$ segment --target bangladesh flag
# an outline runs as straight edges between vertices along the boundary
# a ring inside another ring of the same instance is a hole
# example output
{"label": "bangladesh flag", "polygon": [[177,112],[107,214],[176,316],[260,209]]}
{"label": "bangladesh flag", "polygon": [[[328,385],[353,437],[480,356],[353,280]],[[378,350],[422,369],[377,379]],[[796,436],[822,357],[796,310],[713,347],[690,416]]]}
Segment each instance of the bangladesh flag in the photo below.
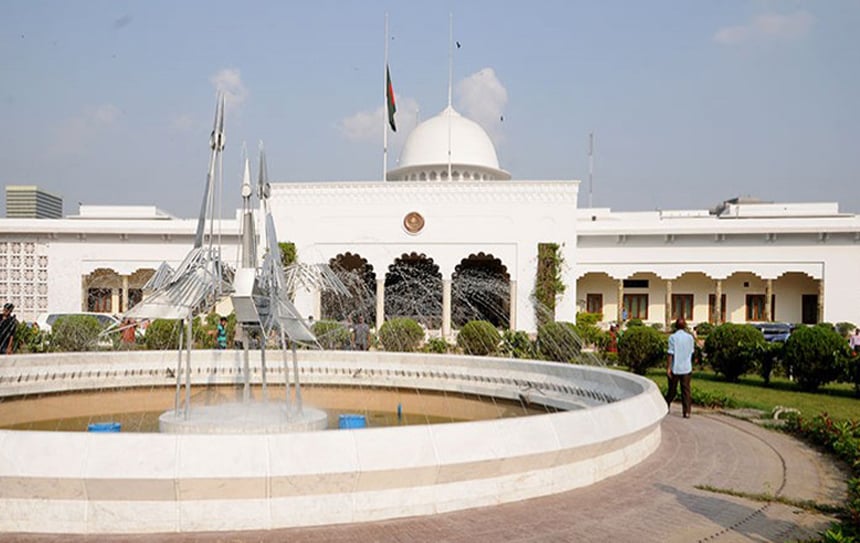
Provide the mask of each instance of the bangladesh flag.
{"label": "bangladesh flag", "polygon": [[387,110],[389,124],[393,132],[396,132],[396,126],[394,116],[396,112],[395,96],[388,66],[386,66],[387,85],[386,86]]}

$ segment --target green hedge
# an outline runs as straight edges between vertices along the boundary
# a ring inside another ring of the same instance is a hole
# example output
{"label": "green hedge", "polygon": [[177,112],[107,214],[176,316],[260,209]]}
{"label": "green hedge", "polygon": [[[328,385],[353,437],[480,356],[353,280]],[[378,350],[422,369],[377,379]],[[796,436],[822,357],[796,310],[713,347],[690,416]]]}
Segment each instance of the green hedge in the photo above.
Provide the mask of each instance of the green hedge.
{"label": "green hedge", "polygon": [[336,350],[340,350],[349,349],[351,342],[351,333],[349,328],[345,325],[337,321],[329,320],[321,320],[316,322],[312,326],[312,331],[323,349]]}
{"label": "green hedge", "polygon": [[530,359],[536,357],[536,352],[535,345],[531,340],[527,332],[520,330],[514,330],[506,329],[502,334],[502,343],[500,349],[502,355],[513,358],[522,359]]}
{"label": "green hedge", "polygon": [[801,388],[808,391],[814,391],[821,385],[837,380],[850,381],[849,363],[851,353],[847,343],[841,335],[830,326],[817,325],[812,327],[800,327],[793,331],[785,345],[783,356],[787,368],[796,379]]}
{"label": "green hedge", "polygon": [[537,350],[540,357],[545,360],[564,362],[575,362],[578,358],[581,351],[582,340],[577,334],[575,324],[568,322],[559,321],[548,323],[539,327],[537,338]]}
{"label": "green hedge", "polygon": [[501,336],[493,324],[487,321],[479,320],[467,322],[461,329],[457,337],[457,344],[467,355],[485,356],[497,354],[500,348]]}
{"label": "green hedge", "polygon": [[665,359],[667,348],[667,339],[665,335],[652,327],[634,326],[621,335],[618,341],[618,355],[620,363],[626,366],[636,374],[643,375],[648,369],[657,365]]}
{"label": "green hedge", "polygon": [[412,318],[396,318],[386,321],[379,330],[379,338],[385,350],[389,351],[404,352],[413,352],[417,351],[424,337],[424,329]]}
{"label": "green hedge", "polygon": [[740,376],[749,372],[756,368],[761,358],[768,350],[767,343],[761,331],[752,326],[727,323],[714,328],[706,339],[704,351],[713,370],[722,375],[730,382],[737,382]]}
{"label": "green hedge", "polygon": [[99,335],[103,330],[97,318],[89,315],[69,315],[58,318],[51,327],[51,346],[53,351],[72,352],[93,350],[97,348]]}

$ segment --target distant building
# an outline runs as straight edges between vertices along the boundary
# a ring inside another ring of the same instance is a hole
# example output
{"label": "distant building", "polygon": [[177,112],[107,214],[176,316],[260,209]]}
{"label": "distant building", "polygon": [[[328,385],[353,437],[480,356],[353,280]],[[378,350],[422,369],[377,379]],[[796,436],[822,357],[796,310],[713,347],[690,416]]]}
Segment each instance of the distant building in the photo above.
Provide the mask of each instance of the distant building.
{"label": "distant building", "polygon": [[40,189],[36,186],[6,185],[6,218],[15,218],[60,219],[63,214],[63,205],[62,198],[58,196]]}

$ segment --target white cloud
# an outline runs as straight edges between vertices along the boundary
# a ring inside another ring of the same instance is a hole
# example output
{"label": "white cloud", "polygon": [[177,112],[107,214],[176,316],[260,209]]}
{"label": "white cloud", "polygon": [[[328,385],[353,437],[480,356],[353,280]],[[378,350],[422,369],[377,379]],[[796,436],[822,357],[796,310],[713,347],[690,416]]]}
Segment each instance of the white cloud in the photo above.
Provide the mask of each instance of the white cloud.
{"label": "white cloud", "polygon": [[486,67],[474,73],[457,83],[456,87],[458,107],[465,116],[477,122],[486,130],[496,143],[500,142],[503,137],[501,119],[508,100],[508,93],[492,68]]}
{"label": "white cloud", "polygon": [[94,107],[88,107],[79,113],[62,121],[52,129],[53,133],[49,149],[52,153],[68,155],[81,153],[88,148],[95,139],[116,124],[122,115],[121,109],[113,104],[104,104]]}
{"label": "white cloud", "polygon": [[[372,142],[381,141],[383,124],[385,117],[385,107],[381,106],[373,110],[361,111],[340,120],[337,125],[340,132],[347,140],[355,142]],[[397,97],[397,110],[395,117],[397,132],[389,135],[389,140],[393,143],[400,143],[417,124],[419,109],[417,100],[407,97]]]}
{"label": "white cloud", "polygon": [[235,108],[242,105],[248,97],[248,91],[241,79],[241,75],[239,70],[234,68],[225,68],[218,71],[218,72],[209,78],[216,90],[225,94],[226,102],[226,106]]}
{"label": "white cloud", "polygon": [[778,39],[787,40],[800,38],[808,34],[815,21],[815,17],[806,11],[799,11],[789,14],[778,14],[772,13],[759,15],[753,18],[749,23],[721,28],[715,33],[713,38],[716,42],[727,45],[732,45],[760,39]]}

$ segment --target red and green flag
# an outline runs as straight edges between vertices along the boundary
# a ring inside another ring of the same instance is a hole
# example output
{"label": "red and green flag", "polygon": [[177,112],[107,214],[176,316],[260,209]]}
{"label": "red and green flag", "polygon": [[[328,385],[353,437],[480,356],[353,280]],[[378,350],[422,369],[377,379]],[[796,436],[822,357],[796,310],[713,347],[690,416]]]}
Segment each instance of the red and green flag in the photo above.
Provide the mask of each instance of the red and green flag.
{"label": "red and green flag", "polygon": [[386,89],[387,107],[388,121],[392,131],[396,132],[396,126],[394,116],[396,112],[395,96],[391,80],[389,68],[390,67],[386,66],[386,72],[387,80]]}

